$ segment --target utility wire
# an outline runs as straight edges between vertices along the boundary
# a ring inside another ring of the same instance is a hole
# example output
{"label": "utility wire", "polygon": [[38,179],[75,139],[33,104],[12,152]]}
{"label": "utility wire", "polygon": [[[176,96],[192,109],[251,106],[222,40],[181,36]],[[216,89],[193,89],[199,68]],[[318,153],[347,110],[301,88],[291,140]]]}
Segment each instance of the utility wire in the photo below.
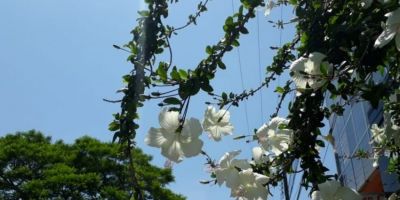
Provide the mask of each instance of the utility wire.
{"label": "utility wire", "polygon": [[[240,47],[237,47],[238,59],[239,70],[240,72],[241,86],[243,91],[245,90],[243,76],[241,61]],[[246,122],[247,132],[250,133],[249,123],[248,114],[247,102],[246,101],[244,102],[245,116]],[[232,10],[233,15],[235,11],[234,7],[234,4],[233,0],[231,0]]]}
{"label": "utility wire", "polygon": [[[258,59],[259,77],[259,82],[261,83],[263,82],[262,78],[262,74],[261,59],[261,55],[260,32],[260,20],[259,13],[258,11],[256,16],[257,18],[257,36],[258,44],[257,42],[258,54]],[[261,124],[264,123],[265,123],[263,119],[264,118],[263,99],[263,94],[261,89],[260,92],[260,96],[261,118]]]}

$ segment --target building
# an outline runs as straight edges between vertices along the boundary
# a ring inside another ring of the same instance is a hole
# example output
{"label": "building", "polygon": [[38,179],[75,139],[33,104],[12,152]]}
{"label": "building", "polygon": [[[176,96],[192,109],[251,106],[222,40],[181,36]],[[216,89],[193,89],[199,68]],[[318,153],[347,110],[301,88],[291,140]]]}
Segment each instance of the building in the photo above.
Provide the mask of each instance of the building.
{"label": "building", "polygon": [[[379,159],[379,167],[373,167],[373,159],[371,158],[373,150],[371,139],[370,126],[375,123],[383,124],[383,105],[380,105],[378,109],[373,109],[368,102],[358,102],[350,105],[346,106],[342,116],[332,115],[330,121],[330,126],[335,140],[334,151],[338,175],[340,182],[344,185],[355,189],[364,195],[364,199],[383,199],[385,193],[388,194],[400,189],[400,186],[395,175],[387,173],[385,170],[389,160],[383,156]],[[360,158],[360,152],[368,153],[368,158]]]}

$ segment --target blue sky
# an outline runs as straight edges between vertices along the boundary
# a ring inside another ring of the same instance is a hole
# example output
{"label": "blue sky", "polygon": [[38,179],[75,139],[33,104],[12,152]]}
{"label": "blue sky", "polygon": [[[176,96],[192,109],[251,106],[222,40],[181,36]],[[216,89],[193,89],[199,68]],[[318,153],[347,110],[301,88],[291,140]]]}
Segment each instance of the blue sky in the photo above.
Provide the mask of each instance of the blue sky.
{"label": "blue sky", "polygon": [[[102,98],[117,99],[121,97],[114,92],[122,87],[121,76],[129,72],[132,66],[126,61],[127,53],[112,48],[112,44],[123,45],[131,39],[130,31],[136,24],[137,10],[144,5],[138,1],[120,0],[115,1],[97,0],[87,0],[83,1],[73,0],[1,0],[0,5],[0,43],[0,91],[2,95],[0,106],[0,135],[33,129],[39,130],[55,139],[62,139],[69,142],[85,134],[106,141],[111,141],[112,135],[107,129],[109,122],[113,119],[111,114],[119,111],[119,105],[103,102]],[[259,85],[259,57],[258,44],[260,44],[260,58],[262,78],[264,78],[265,66],[270,63],[274,53],[268,46],[278,46],[280,39],[279,31],[271,26],[266,20],[281,18],[281,8],[276,8],[268,18],[263,16],[263,11],[259,11],[259,18],[252,21],[249,25],[250,34],[241,38],[240,54],[235,50],[227,54],[225,58],[227,70],[218,72],[217,77],[213,82],[217,94],[223,91],[242,92],[242,82],[245,89],[254,88]],[[208,45],[217,43],[223,36],[222,26],[226,16],[232,14],[232,1],[210,1],[208,10],[198,21],[198,26],[192,26],[179,32],[171,41],[174,52],[174,64],[182,68],[194,68],[202,58],[206,56],[204,49]],[[218,199],[229,199],[229,190],[224,187],[199,184],[199,180],[208,179],[209,175],[204,165],[205,161],[204,157],[198,156],[174,165],[174,173],[177,181],[170,186],[173,190],[186,196],[191,200]],[[262,90],[262,101],[259,93],[246,102],[247,112],[243,103],[240,107],[231,109],[231,120],[235,127],[235,135],[247,134],[267,121],[277,102],[276,94],[272,92],[277,84],[283,84],[285,80],[281,78],[271,88]],[[140,128],[137,138],[138,146],[154,157],[154,164],[163,166],[165,159],[160,156],[160,150],[146,146],[143,141],[148,129],[153,126],[158,128],[158,101],[151,101],[141,111]],[[218,143],[212,141],[204,134],[201,138],[205,143],[204,148],[213,158],[218,159],[227,151],[243,149],[242,158],[249,158],[251,149],[256,143],[247,144],[243,141],[233,141],[231,136]],[[166,23],[177,27],[186,23],[188,15],[195,12],[197,1],[182,1],[171,7],[170,16]],[[188,116],[202,119],[206,106],[203,101],[211,101],[210,97],[203,94],[193,98]],[[295,32],[292,26],[282,30],[282,41],[289,41]],[[291,16],[291,9],[285,8],[282,12],[283,18],[287,21]],[[260,41],[257,40],[257,19],[260,27]],[[281,199],[278,192],[273,199]],[[285,110],[279,116],[286,116]],[[234,2],[236,7],[239,1]],[[240,57],[241,71],[239,66]]]}

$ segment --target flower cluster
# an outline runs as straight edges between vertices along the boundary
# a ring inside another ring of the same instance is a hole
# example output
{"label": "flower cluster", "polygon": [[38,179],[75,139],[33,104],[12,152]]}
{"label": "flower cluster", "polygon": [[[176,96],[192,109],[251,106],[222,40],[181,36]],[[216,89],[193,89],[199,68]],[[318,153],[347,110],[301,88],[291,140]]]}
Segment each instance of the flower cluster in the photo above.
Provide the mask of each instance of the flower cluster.
{"label": "flower cluster", "polygon": [[173,162],[181,162],[186,157],[192,157],[200,154],[204,142],[198,138],[202,134],[203,129],[216,141],[220,141],[222,135],[232,134],[233,128],[232,124],[229,123],[230,115],[229,111],[223,110],[216,111],[213,107],[209,106],[205,112],[205,118],[203,122],[203,127],[198,119],[193,118],[183,121],[179,119],[179,112],[175,111],[171,111],[165,108],[159,113],[159,120],[160,128],[150,128],[149,132],[145,139],[145,143],[153,147],[161,148],[161,154]]}
{"label": "flower cluster", "polygon": [[264,185],[270,179],[266,176],[258,173],[254,173],[249,162],[244,159],[234,159],[241,151],[232,151],[225,154],[220,160],[217,166],[213,170],[214,175],[215,173],[217,183],[221,186],[224,182],[227,187],[231,189],[231,197],[234,197],[240,200],[263,200],[267,199],[268,191]]}

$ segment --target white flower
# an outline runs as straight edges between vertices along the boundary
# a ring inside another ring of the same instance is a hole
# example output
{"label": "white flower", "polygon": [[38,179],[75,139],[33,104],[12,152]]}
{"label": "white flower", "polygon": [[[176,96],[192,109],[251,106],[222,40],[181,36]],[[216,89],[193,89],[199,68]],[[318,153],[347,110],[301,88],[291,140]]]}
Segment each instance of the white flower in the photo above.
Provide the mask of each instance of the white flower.
{"label": "white flower", "polygon": [[266,187],[263,185],[268,182],[269,178],[267,176],[256,173],[253,173],[253,171],[250,167],[250,169],[240,171],[239,174],[239,186],[235,188],[232,188],[231,195],[231,197],[235,197],[239,200],[266,200],[268,196],[268,191]]}
{"label": "white flower", "polygon": [[382,152],[383,150],[379,148],[374,148],[373,153],[373,162],[372,166],[375,168],[379,166],[379,159],[382,154]]}
{"label": "white flower", "polygon": [[330,180],[318,185],[319,191],[314,191],[312,194],[312,200],[361,200],[362,196],[355,191],[347,187],[341,186],[341,185],[338,181]]}
{"label": "white flower", "polygon": [[276,3],[272,0],[267,0],[266,4],[265,9],[264,15],[266,16],[270,15],[272,9],[275,7]]}
{"label": "white flower", "polygon": [[289,144],[291,140],[292,130],[285,128],[281,129],[280,126],[285,125],[287,125],[289,121],[285,119],[277,117],[276,117],[272,119],[271,120],[268,125],[264,125],[257,130],[256,135],[260,144],[265,150],[273,152],[274,154],[278,156],[279,155],[284,151],[288,149]]}
{"label": "white flower", "polygon": [[313,89],[317,89],[323,85],[327,81],[322,72],[321,71],[321,65],[325,66],[328,74],[332,73],[332,66],[326,62],[322,62],[326,55],[318,52],[314,52],[309,55],[309,58],[301,57],[295,61],[291,64],[290,69],[293,73],[292,78],[298,89],[305,89],[307,84]]}
{"label": "white flower", "polygon": [[184,122],[182,129],[179,133],[178,129],[180,124],[179,121],[179,113],[175,111],[170,111],[166,108],[164,108],[159,115],[159,121],[161,128],[155,128],[151,127],[145,139],[145,143],[149,145],[154,147],[161,148],[161,154],[172,161],[176,162],[180,162],[185,157],[190,157],[198,155],[201,151],[203,143],[199,138],[202,132],[201,124],[200,124],[199,120],[192,118]]}
{"label": "white flower", "polygon": [[255,163],[258,164],[263,163],[269,160],[269,157],[264,153],[266,153],[265,150],[260,147],[254,147],[252,150],[252,155]]}
{"label": "white flower", "polygon": [[311,200],[321,200],[322,199],[321,196],[320,191],[316,191],[312,192],[311,196]]}
{"label": "white flower", "polygon": [[230,122],[229,123],[230,118],[230,114],[229,111],[225,110],[222,109],[217,112],[214,107],[210,106],[208,106],[205,112],[203,124],[204,131],[208,132],[210,136],[211,137],[216,141],[220,141],[223,133],[223,135],[228,135],[232,134],[234,128]]}
{"label": "white flower", "polygon": [[379,128],[377,124],[373,124],[371,127],[372,138],[373,142],[377,144],[381,144],[382,142],[386,140],[387,136],[386,137],[385,130],[383,128]]}
{"label": "white flower", "polygon": [[224,154],[221,158],[218,165],[214,170],[215,176],[216,174],[216,179],[218,184],[221,185],[225,182],[226,182],[226,186],[230,188],[237,187],[239,184],[239,170],[236,168],[243,169],[248,169],[251,167],[247,160],[243,159],[232,159],[241,153],[240,149],[236,151],[228,152]]}
{"label": "white flower", "polygon": [[395,193],[394,193],[388,197],[388,200],[398,200],[400,197],[400,196],[399,196]]}
{"label": "white flower", "polygon": [[394,120],[389,112],[384,112],[384,132],[387,137],[394,140],[394,141],[396,145],[400,145],[400,127],[395,124]]}
{"label": "white flower", "polygon": [[400,51],[400,35],[396,33],[400,32],[400,8],[396,9],[396,10],[386,14],[384,15],[388,18],[384,27],[384,28],[383,32],[379,35],[375,42],[374,47],[377,48],[381,48],[387,44],[395,37],[396,46],[398,51]]}

